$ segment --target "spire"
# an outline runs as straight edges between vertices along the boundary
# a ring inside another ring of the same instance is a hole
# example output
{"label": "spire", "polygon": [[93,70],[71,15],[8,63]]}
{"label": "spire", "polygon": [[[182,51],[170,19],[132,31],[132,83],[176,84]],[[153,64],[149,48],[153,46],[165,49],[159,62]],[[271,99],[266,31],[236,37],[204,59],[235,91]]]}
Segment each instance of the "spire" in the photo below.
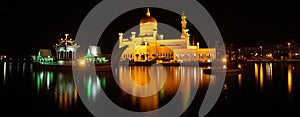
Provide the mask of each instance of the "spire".
{"label": "spire", "polygon": [[66,38],[70,35],[69,34],[65,34],[65,39],[68,39]]}
{"label": "spire", "polygon": [[147,9],[147,13],[146,14],[149,18],[150,16],[150,11],[148,7]]}
{"label": "spire", "polygon": [[94,57],[93,56],[91,53],[91,52],[89,47],[87,53],[84,57],[86,59]]}

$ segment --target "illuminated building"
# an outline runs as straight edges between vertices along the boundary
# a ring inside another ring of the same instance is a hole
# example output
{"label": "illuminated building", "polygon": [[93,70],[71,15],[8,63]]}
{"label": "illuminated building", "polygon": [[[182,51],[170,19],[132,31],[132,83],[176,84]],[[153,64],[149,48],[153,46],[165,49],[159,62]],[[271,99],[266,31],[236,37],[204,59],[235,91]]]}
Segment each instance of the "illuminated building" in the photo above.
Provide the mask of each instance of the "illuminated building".
{"label": "illuminated building", "polygon": [[38,54],[36,58],[36,61],[41,63],[46,62],[54,62],[54,58],[51,53],[51,50],[49,49],[40,49]]}
{"label": "illuminated building", "polygon": [[87,51],[87,53],[84,57],[84,58],[88,64],[95,63],[106,63],[108,61],[107,58],[103,57],[102,56],[101,50],[99,46],[92,46],[90,45]]}
{"label": "illuminated building", "polygon": [[56,53],[56,57],[57,61],[71,61],[75,59],[75,57],[77,50],[80,46],[73,42],[75,41],[71,39],[73,38],[68,38],[69,34],[65,34],[65,39],[61,38],[58,43],[57,43],[53,46],[55,49]]}
{"label": "illuminated building", "polygon": [[123,33],[119,33],[119,48],[129,45],[128,46],[123,53],[121,57],[121,61],[128,61],[141,62],[152,61],[157,62],[157,60],[169,62],[176,61],[180,62],[205,61],[211,61],[216,59],[216,48],[200,48],[198,42],[196,46],[190,44],[190,35],[186,26],[187,22],[185,14],[181,16],[182,33],[180,38],[176,39],[164,39],[164,35],[158,33],[157,25],[158,24],[155,18],[151,16],[148,7],[146,17],[142,18],[139,25],[140,27],[140,32],[137,36],[135,32],[131,32],[131,38],[124,38]]}

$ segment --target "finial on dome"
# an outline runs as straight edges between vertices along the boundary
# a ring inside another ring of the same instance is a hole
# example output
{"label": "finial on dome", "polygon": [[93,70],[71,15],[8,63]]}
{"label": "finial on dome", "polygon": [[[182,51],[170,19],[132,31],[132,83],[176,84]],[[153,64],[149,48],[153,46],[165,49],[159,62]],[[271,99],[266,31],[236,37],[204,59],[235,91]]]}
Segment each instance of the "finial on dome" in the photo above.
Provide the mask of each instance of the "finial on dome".
{"label": "finial on dome", "polygon": [[147,13],[146,14],[149,18],[150,16],[150,11],[148,7],[147,9]]}

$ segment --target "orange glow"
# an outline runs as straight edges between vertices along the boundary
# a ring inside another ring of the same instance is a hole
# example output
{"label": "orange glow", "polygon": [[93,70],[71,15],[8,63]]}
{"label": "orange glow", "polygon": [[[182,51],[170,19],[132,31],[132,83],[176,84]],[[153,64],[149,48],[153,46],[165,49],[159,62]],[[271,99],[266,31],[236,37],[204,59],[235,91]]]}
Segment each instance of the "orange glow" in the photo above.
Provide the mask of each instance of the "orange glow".
{"label": "orange glow", "polygon": [[226,63],[227,61],[228,60],[224,57],[222,60],[222,62]]}
{"label": "orange glow", "polygon": [[86,62],[84,61],[86,60],[82,60],[78,63],[80,63],[80,65],[84,66]]}
{"label": "orange glow", "polygon": [[240,88],[242,85],[242,74],[238,74],[238,82]]}
{"label": "orange glow", "polygon": [[[153,75],[147,74],[149,70],[151,71],[152,68],[148,66],[135,66],[129,67],[121,66],[118,71],[119,73],[119,77],[120,89],[132,90],[132,96],[130,99],[133,105],[140,108],[142,112],[143,111],[147,111],[159,108],[161,99],[165,101],[169,100],[168,96],[178,94],[182,98],[182,102],[180,108],[184,109],[188,106],[191,99],[191,92],[193,88],[198,88],[198,83],[202,83],[204,88],[208,86],[211,80],[216,80],[217,78],[209,75],[203,74],[202,68],[198,67],[172,67],[172,66],[164,68],[168,74],[162,73],[163,72],[158,72]],[[151,92],[158,89],[159,91],[150,96],[141,98],[134,95],[140,94],[144,92]],[[132,86],[130,82],[133,82],[142,85],[151,86],[146,90],[140,90],[139,87]],[[160,83],[154,83],[154,85],[151,85],[151,82],[161,82],[161,77],[166,74],[166,80],[162,88],[160,90]],[[183,87],[182,90],[177,90],[179,85]],[[122,93],[122,95],[127,96],[129,93]],[[144,71],[146,73],[140,73]]]}
{"label": "orange glow", "polygon": [[[151,80],[148,74],[149,67],[144,67],[143,69],[140,69],[134,68],[132,73],[131,71],[131,77],[132,79],[136,84],[144,86],[148,84],[150,81]],[[133,66],[136,67],[138,66]]]}
{"label": "orange glow", "polygon": [[263,71],[263,67],[261,62],[260,67],[260,88],[262,91],[263,87],[264,80]]}
{"label": "orange glow", "polygon": [[254,68],[255,66],[255,73],[256,85],[258,82],[258,73],[259,75],[258,70],[258,64],[256,62]]}
{"label": "orange glow", "polygon": [[292,66],[290,63],[288,66],[288,93],[291,94],[292,94]]}
{"label": "orange glow", "polygon": [[242,66],[239,62],[238,67],[240,70],[242,67]]}
{"label": "orange glow", "polygon": [[272,75],[272,71],[273,67],[272,69],[272,63],[270,63],[270,77],[271,81],[273,77]]}

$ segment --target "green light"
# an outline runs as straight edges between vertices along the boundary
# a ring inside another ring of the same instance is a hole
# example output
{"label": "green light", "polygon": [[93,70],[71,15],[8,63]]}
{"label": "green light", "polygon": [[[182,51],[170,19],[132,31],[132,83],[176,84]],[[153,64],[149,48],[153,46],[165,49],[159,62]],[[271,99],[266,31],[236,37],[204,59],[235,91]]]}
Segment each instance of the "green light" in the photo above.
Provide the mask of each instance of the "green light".
{"label": "green light", "polygon": [[163,87],[160,91],[160,99],[163,100],[164,98],[164,89]]}
{"label": "green light", "polygon": [[37,91],[39,94],[41,86],[41,80],[40,82],[41,77],[40,76],[40,72],[37,72],[37,80],[36,78],[37,82]]}
{"label": "green light", "polygon": [[106,77],[103,77],[101,81],[102,88],[105,90],[106,88]]}
{"label": "green light", "polygon": [[51,70],[50,75],[50,84],[54,83],[53,82],[53,72]]}
{"label": "green light", "polygon": [[91,97],[92,88],[92,84],[91,79],[89,79],[87,87],[87,97],[89,101]]}

